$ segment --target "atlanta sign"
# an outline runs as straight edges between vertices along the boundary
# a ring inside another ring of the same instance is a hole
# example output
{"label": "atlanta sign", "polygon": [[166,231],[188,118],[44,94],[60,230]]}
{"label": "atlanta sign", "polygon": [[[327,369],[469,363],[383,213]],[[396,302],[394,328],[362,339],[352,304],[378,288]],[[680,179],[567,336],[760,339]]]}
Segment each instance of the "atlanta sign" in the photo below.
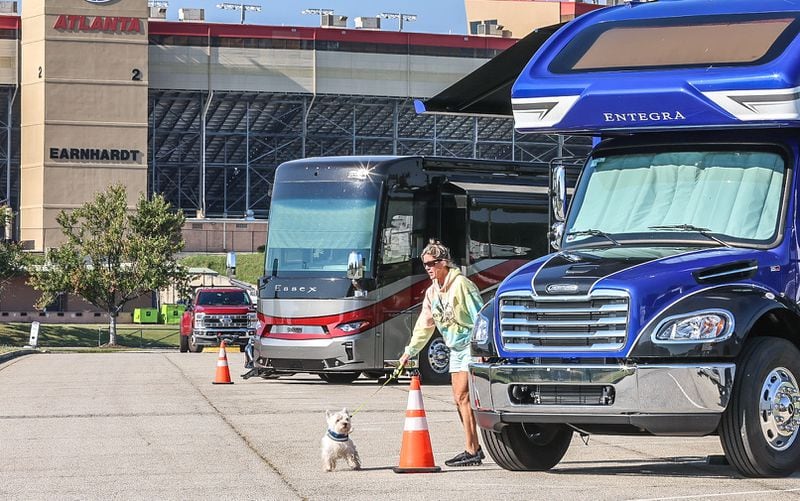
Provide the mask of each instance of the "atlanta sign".
{"label": "atlanta sign", "polygon": [[133,17],[66,15],[61,14],[57,19],[53,27],[53,29],[76,32],[114,32],[137,33],[143,32],[142,22],[139,18]]}

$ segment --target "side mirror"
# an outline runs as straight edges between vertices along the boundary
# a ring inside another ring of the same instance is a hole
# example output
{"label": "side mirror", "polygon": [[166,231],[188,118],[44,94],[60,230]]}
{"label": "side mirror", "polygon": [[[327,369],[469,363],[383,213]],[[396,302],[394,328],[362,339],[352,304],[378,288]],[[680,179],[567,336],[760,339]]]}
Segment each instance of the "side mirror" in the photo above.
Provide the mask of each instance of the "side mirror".
{"label": "side mirror", "polygon": [[353,280],[358,280],[364,277],[364,262],[362,254],[355,251],[351,251],[348,257],[347,274],[347,278]]}
{"label": "side mirror", "polygon": [[565,226],[563,222],[557,222],[553,224],[549,233],[550,246],[555,250],[561,250],[561,243],[564,231]]}
{"label": "side mirror", "polygon": [[557,222],[565,222],[566,196],[566,175],[564,165],[560,165],[553,168],[551,175],[551,192],[550,194],[554,220]]}

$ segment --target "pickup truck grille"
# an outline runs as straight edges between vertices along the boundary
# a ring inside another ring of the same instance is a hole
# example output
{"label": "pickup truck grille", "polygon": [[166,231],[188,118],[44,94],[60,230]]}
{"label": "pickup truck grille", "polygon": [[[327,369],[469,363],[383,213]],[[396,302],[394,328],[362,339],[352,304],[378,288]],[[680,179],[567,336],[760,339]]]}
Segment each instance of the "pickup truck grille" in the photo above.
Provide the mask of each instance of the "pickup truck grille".
{"label": "pickup truck grille", "polygon": [[217,329],[221,330],[228,329],[243,329],[247,328],[249,323],[247,314],[222,315],[208,314],[203,319],[203,327],[209,329]]}
{"label": "pickup truck grille", "polygon": [[527,292],[504,293],[500,298],[499,312],[501,341],[505,350],[518,352],[543,351],[575,351],[618,350],[625,345],[628,320],[629,298],[623,291],[599,290],[585,296],[533,296]]}

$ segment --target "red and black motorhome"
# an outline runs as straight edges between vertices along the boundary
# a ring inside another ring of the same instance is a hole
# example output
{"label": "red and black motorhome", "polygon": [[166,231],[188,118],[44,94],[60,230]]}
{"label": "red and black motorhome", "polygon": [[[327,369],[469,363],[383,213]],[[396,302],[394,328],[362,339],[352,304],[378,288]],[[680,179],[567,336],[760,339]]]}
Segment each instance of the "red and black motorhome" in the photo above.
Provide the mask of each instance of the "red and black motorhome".
{"label": "red and black motorhome", "polygon": [[[255,373],[264,377],[298,372],[315,373],[328,382],[350,382],[362,373],[377,378],[395,365],[409,339],[426,288],[430,283],[418,256],[430,238],[440,239],[450,247],[456,265],[480,287],[487,299],[505,276],[522,264],[548,252],[548,165],[542,164],[435,158],[387,156],[314,158],[286,162],[277,168],[272,193],[264,273],[259,285],[258,311],[262,326],[254,341]],[[448,351],[440,336],[435,335],[419,357],[420,373],[429,382],[448,382]]]}

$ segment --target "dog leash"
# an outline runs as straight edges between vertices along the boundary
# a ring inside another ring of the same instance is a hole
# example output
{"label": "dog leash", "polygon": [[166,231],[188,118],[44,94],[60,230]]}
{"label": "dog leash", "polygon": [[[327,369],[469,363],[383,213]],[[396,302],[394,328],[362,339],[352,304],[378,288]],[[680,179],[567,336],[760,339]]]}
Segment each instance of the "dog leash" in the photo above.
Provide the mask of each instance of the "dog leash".
{"label": "dog leash", "polygon": [[397,380],[405,367],[405,364],[397,367],[382,385],[373,393],[366,399],[352,412],[351,416],[353,416],[361,410],[371,398],[373,398],[378,393],[393,380]]}

